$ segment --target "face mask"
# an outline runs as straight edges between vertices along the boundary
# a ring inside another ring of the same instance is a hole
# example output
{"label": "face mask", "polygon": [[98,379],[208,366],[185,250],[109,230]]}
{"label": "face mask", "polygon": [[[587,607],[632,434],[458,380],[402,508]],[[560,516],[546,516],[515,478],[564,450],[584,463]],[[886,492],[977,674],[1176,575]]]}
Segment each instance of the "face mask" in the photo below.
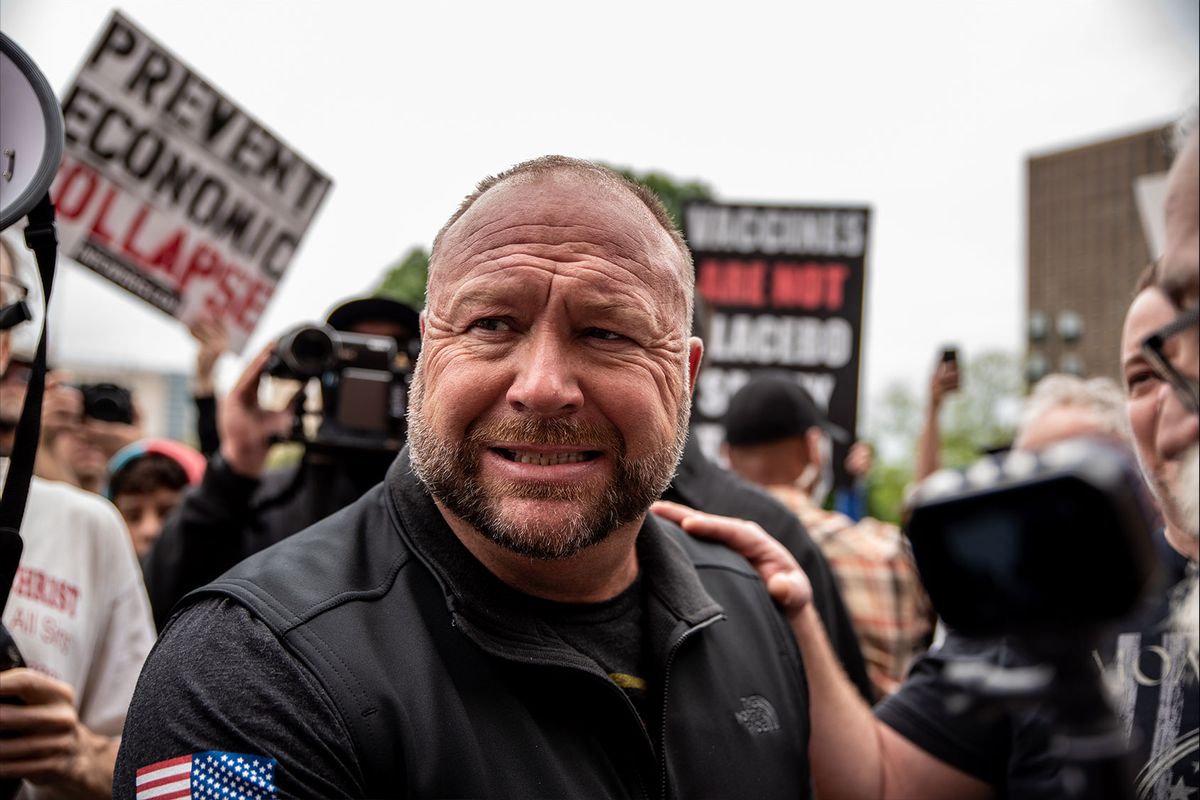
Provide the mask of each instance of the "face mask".
{"label": "face mask", "polygon": [[821,433],[818,443],[818,457],[819,465],[812,463],[808,464],[797,481],[798,487],[807,494],[814,504],[823,507],[833,487],[832,450],[832,444],[827,434]]}

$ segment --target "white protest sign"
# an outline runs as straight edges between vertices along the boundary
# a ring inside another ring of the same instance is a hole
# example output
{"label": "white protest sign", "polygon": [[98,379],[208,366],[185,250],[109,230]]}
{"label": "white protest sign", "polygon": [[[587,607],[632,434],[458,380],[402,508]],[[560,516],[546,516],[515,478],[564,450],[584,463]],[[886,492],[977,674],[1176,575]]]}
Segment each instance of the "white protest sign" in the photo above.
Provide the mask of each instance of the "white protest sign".
{"label": "white protest sign", "polygon": [[1133,182],[1133,190],[1148,249],[1152,260],[1160,258],[1165,248],[1165,207],[1167,176],[1166,172],[1138,175]]}
{"label": "white protest sign", "polygon": [[231,348],[240,352],[333,183],[327,176],[120,13],[114,11],[62,100],[66,148],[53,189],[63,253],[187,324],[206,316],[221,320],[229,331]]}

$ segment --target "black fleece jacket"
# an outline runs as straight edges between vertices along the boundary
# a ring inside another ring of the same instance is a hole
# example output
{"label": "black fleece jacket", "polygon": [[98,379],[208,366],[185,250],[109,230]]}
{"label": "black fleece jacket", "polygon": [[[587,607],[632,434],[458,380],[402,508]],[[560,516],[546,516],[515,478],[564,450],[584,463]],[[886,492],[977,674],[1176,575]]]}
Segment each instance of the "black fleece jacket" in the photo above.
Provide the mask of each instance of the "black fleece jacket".
{"label": "black fleece jacket", "polygon": [[794,640],[752,568],[729,550],[687,536],[667,523],[648,517],[637,542],[638,562],[646,596],[645,622],[651,724],[645,724],[624,693],[591,659],[574,649],[529,609],[525,596],[494,578],[454,537],[402,455],[382,485],[345,510],[249,560],[187,600],[167,628],[147,663],[130,709],[117,768],[114,797],[132,797],[137,769],[192,753],[217,750],[275,759],[272,776],[281,796],[363,797],[800,798],[809,796],[807,692]]}

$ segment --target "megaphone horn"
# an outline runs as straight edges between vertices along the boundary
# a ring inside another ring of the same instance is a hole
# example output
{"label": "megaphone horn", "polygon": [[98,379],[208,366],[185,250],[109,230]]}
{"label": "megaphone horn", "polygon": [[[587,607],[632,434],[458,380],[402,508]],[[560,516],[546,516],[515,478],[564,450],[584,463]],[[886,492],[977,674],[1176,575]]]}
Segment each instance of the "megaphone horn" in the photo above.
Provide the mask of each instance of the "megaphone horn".
{"label": "megaphone horn", "polygon": [[28,214],[48,191],[53,181],[62,156],[64,139],[63,119],[57,98],[43,75],[30,58],[6,34],[0,33],[0,95],[3,105],[0,121],[0,229],[5,229]]}

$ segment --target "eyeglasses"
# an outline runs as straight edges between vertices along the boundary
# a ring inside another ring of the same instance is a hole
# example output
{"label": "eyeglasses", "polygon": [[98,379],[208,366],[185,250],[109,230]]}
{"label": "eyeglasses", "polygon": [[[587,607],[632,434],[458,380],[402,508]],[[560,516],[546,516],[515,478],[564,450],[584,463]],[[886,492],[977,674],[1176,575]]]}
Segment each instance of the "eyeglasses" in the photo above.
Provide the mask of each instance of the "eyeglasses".
{"label": "eyeglasses", "polygon": [[1200,307],[1192,307],[1181,312],[1173,321],[1152,334],[1144,340],[1141,347],[1144,355],[1157,376],[1169,383],[1185,406],[1193,413],[1200,413],[1200,398],[1196,380],[1182,375],[1174,365],[1167,353],[1168,344],[1173,338],[1185,335],[1188,330],[1196,327],[1200,318]]}
{"label": "eyeglasses", "polygon": [[0,274],[0,309],[6,308],[23,300],[28,296],[28,289],[24,284],[14,278]]}

